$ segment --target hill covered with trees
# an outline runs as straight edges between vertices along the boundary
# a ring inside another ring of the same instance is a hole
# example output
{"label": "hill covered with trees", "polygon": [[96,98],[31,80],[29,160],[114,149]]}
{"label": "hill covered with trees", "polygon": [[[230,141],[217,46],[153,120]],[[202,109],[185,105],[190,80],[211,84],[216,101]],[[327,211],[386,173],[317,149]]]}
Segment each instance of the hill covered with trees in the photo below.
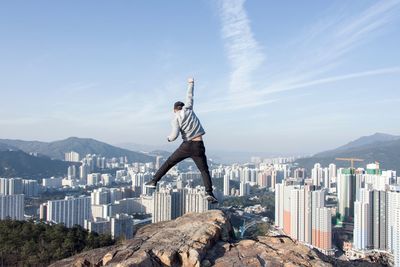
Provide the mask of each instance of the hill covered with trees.
{"label": "hill covered with trees", "polygon": [[41,222],[37,223],[30,221],[24,221],[4,220],[0,222],[0,266],[46,266],[57,260],[72,256],[83,251],[101,247],[113,245],[116,242],[108,235],[99,235],[96,233],[90,233],[79,225],[72,228],[67,228],[61,224],[53,225],[49,225]]}

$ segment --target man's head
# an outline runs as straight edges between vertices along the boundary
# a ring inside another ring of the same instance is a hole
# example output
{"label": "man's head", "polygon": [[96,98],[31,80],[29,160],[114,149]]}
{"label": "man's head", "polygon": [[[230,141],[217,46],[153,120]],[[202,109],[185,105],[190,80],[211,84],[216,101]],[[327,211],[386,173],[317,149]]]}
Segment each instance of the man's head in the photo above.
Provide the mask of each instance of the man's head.
{"label": "man's head", "polygon": [[179,101],[178,101],[174,103],[174,112],[176,112],[182,110],[182,109],[185,104],[183,102]]}

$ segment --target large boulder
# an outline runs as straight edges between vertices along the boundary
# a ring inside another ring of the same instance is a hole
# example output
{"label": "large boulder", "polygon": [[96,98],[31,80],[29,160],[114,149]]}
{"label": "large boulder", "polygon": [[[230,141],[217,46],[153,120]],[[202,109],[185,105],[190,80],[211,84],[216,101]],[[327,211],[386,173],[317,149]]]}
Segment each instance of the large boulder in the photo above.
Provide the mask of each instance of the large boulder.
{"label": "large boulder", "polygon": [[207,252],[219,241],[227,241],[231,238],[232,230],[230,223],[222,211],[217,210],[213,210],[203,213],[189,213],[175,220],[148,225],[138,230],[133,239],[126,240],[123,244],[94,250],[85,252],[69,258],[59,261],[51,265],[52,267],[73,266],[116,266],[120,267],[135,266],[200,266],[201,260],[205,257]]}

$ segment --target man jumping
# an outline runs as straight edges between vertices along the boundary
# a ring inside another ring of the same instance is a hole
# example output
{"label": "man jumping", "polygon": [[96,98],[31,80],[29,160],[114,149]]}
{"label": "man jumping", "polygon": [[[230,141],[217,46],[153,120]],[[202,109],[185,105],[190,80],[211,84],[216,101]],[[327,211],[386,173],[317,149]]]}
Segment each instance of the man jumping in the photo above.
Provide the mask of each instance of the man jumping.
{"label": "man jumping", "polygon": [[147,182],[144,186],[152,188],[156,188],[157,182],[174,166],[181,161],[187,158],[192,158],[201,173],[206,191],[205,196],[208,201],[215,204],[217,201],[212,191],[212,183],[207,161],[207,158],[205,154],[205,148],[202,137],[205,133],[205,132],[198,118],[193,111],[193,102],[194,80],[193,78],[188,78],[188,87],[186,103],[183,103],[179,101],[174,104],[174,118],[172,121],[172,132],[167,138],[168,142],[176,141],[180,131],[183,141],[183,142],[177,149],[158,170],[151,181]]}

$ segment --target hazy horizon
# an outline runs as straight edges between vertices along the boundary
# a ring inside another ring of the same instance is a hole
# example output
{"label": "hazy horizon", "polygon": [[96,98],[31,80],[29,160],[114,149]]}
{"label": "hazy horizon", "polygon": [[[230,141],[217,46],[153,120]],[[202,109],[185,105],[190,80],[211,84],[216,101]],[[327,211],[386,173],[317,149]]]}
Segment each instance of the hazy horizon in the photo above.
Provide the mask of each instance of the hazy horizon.
{"label": "hazy horizon", "polygon": [[400,118],[400,52],[400,1],[313,1],[309,2],[221,1],[202,1],[185,2],[106,2],[102,1],[66,2],[39,1],[35,2],[4,1],[0,3],[0,59],[1,80],[0,138],[47,141],[61,140],[71,136],[92,138],[112,144],[130,143],[163,146],[170,131],[173,102],[185,98],[187,77],[194,76],[196,82],[194,108],[206,130],[205,141],[209,151],[241,151],[288,155],[310,154],[338,147],[360,137],[381,132],[400,136],[400,129],[396,123]]}

